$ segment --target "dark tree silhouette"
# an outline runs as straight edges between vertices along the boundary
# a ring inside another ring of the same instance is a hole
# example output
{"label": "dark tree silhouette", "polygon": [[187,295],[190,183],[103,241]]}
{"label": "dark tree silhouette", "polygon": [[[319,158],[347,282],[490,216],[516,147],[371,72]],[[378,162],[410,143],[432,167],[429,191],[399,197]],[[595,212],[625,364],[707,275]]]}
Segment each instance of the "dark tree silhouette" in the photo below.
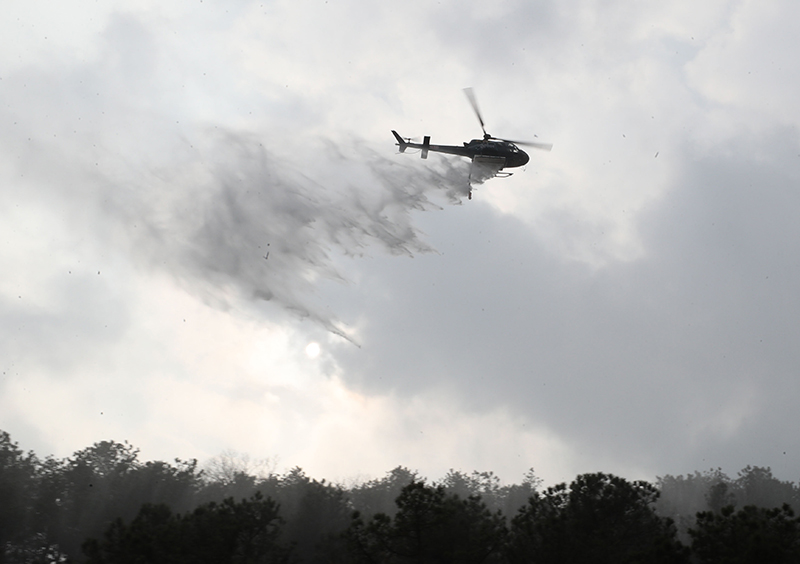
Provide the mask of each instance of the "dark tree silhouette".
{"label": "dark tree silhouette", "polygon": [[282,515],[286,521],[283,538],[296,545],[296,556],[308,564],[335,560],[332,553],[339,550],[338,544],[334,540],[339,538],[349,525],[351,512],[343,489],[325,481],[318,481],[310,478],[299,468],[294,468],[279,480],[275,496],[281,505]]}
{"label": "dark tree silhouette", "polygon": [[196,461],[184,462],[177,460],[175,466],[162,462],[150,462],[143,464],[138,461],[138,450],[126,443],[103,441],[75,453],[64,465],[59,475],[52,478],[61,487],[61,491],[54,490],[60,510],[60,521],[53,535],[54,541],[70,555],[78,554],[83,540],[89,537],[99,537],[115,519],[131,520],[145,503],[165,503],[174,510],[186,510],[193,506],[193,497],[200,481],[196,471]]}
{"label": "dark tree silhouette", "polygon": [[476,564],[500,561],[507,531],[502,514],[490,512],[476,495],[463,500],[455,494],[448,495],[442,486],[435,487],[426,485],[422,482],[413,482],[404,488],[396,501],[398,511],[393,518],[379,513],[366,522],[356,513],[347,534],[353,556],[357,562],[393,564],[397,563]]}
{"label": "dark tree silhouette", "polygon": [[788,503],[796,512],[800,507],[800,489],[795,483],[779,480],[773,476],[770,467],[747,466],[739,472],[736,479],[732,479],[719,469],[713,469],[684,476],[666,476],[658,478],[657,483],[661,495],[657,503],[657,510],[660,515],[670,517],[676,522],[679,532],[679,537],[686,542],[690,541],[688,529],[695,527],[696,515],[700,512],[709,511],[718,513],[726,506],[743,507],[749,505],[766,508],[776,508]]}
{"label": "dark tree silhouette", "polygon": [[36,457],[31,453],[25,454],[11,438],[8,433],[0,430],[0,563],[5,562],[9,547],[22,544],[28,535],[31,515],[31,504],[35,497]]}
{"label": "dark tree silhouette", "polygon": [[511,563],[591,563],[596,564],[655,563],[680,563],[686,561],[687,551],[676,539],[676,531],[672,522],[656,515],[652,505],[659,494],[655,487],[644,481],[629,482],[622,478],[600,473],[579,475],[570,485],[559,484],[531,497],[528,503],[512,521],[508,558]]}
{"label": "dark tree silhouette", "polygon": [[724,508],[719,512],[710,511],[698,513],[696,527],[689,530],[692,541],[692,550],[701,563],[713,564],[795,564],[800,561],[800,519],[794,517],[794,513],[787,503],[780,508],[761,508],[750,505],[736,511],[732,505]]}
{"label": "dark tree silhouette", "polygon": [[509,518],[515,515],[527,504],[529,499],[537,493],[541,487],[543,480],[537,476],[532,468],[525,474],[521,484],[514,484],[503,487],[503,491],[501,496],[502,506],[500,508],[505,516]]}
{"label": "dark tree silhouette", "polygon": [[88,558],[87,564],[137,564],[145,562],[152,564],[228,564],[282,564],[290,561],[290,550],[279,543],[281,521],[276,502],[257,493],[251,499],[235,502],[231,497],[220,503],[210,502],[183,516],[173,514],[166,505],[145,504],[131,523],[127,525],[120,519],[116,520],[106,532],[102,541],[89,540],[84,543],[83,549]]}
{"label": "dark tree silhouette", "polygon": [[735,505],[736,501],[735,495],[731,490],[729,483],[724,481],[721,481],[711,486],[705,496],[706,502],[710,511],[717,513],[721,511],[724,507],[731,505]]}
{"label": "dark tree silhouette", "polygon": [[660,492],[660,496],[656,503],[656,510],[659,515],[673,519],[678,529],[679,536],[684,542],[689,542],[688,529],[695,524],[695,517],[698,512],[709,510],[718,510],[729,503],[734,503],[731,490],[731,479],[720,469],[713,469],[702,473],[697,471],[692,474],[675,476],[667,475],[657,478],[656,484]]}
{"label": "dark tree silhouette", "polygon": [[470,474],[465,473],[451,469],[442,480],[436,483],[444,487],[447,493],[457,495],[462,498],[477,496],[492,510],[501,510],[506,494],[506,489],[501,486],[500,478],[491,471],[478,472],[474,471]]}
{"label": "dark tree silhouette", "polygon": [[732,492],[735,497],[737,506],[742,507],[750,505],[766,508],[778,508],[787,503],[795,510],[800,510],[798,502],[800,498],[800,492],[795,484],[779,480],[773,476],[771,469],[768,467],[748,466],[738,472],[738,478],[733,482]]}
{"label": "dark tree silhouette", "polygon": [[364,517],[370,517],[378,513],[393,516],[397,510],[395,501],[405,487],[413,482],[423,480],[416,471],[412,471],[402,466],[398,466],[387,473],[384,478],[372,480],[360,485],[351,488],[349,492],[349,498]]}
{"label": "dark tree silhouette", "polygon": [[675,517],[693,550],[693,562],[800,562],[800,519],[795,519],[791,504],[798,505],[800,491],[795,483],[778,480],[768,467],[747,466],[733,480],[719,469],[658,479],[659,489],[646,482],[631,482],[607,474],[585,474],[571,482],[540,491],[541,481],[530,471],[521,485],[504,486],[492,472],[449,472],[439,484],[426,485],[414,471],[398,466],[382,478],[349,488],[309,478],[299,467],[279,476],[260,463],[251,464],[245,455],[223,454],[205,476],[194,462],[140,462],[137,449],[128,444],[103,440],[64,459],[40,458],[22,449],[0,430],[0,564],[80,562],[82,543],[91,562],[286,562],[290,560],[306,564],[399,563],[612,563],[686,563],[688,549],[676,541]]}
{"label": "dark tree silhouette", "polygon": [[128,444],[104,441],[77,452],[70,458],[59,460],[49,457],[42,461],[30,453],[26,455],[11,441],[7,433],[0,431],[0,561],[27,562],[58,562],[79,557],[81,544],[89,536],[100,536],[116,518],[132,519],[144,503],[166,503],[174,510],[188,510],[196,505],[194,498],[199,481],[195,461],[187,462],[176,461],[174,465],[161,462],[140,463],[137,459],[138,451]]}

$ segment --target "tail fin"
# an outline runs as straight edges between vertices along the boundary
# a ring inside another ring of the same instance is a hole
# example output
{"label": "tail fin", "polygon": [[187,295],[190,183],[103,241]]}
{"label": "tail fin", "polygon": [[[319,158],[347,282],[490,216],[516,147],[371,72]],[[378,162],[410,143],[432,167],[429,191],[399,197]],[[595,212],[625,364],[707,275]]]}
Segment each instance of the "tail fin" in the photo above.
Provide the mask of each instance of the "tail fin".
{"label": "tail fin", "polygon": [[391,131],[398,142],[397,144],[399,147],[399,152],[404,153],[407,147],[408,147],[408,143],[394,130]]}
{"label": "tail fin", "polygon": [[421,158],[423,159],[427,159],[430,143],[430,136],[425,136],[423,140],[423,144],[421,154]]}

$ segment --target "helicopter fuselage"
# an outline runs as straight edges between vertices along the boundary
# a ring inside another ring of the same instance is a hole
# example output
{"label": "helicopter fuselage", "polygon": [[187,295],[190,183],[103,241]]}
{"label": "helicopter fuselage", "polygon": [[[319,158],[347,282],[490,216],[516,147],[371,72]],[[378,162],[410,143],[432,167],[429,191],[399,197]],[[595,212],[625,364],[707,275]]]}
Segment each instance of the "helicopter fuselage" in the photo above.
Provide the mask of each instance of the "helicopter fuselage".
{"label": "helicopter fuselage", "polygon": [[400,152],[404,152],[408,148],[420,149],[422,159],[426,158],[429,151],[461,156],[473,160],[477,157],[487,157],[504,159],[502,168],[511,168],[523,166],[529,162],[529,155],[524,151],[520,149],[512,142],[492,139],[474,139],[468,142],[464,142],[462,146],[452,145],[438,145],[430,144],[430,136],[425,136],[423,143],[413,143],[402,138],[394,129],[392,132],[397,140]]}

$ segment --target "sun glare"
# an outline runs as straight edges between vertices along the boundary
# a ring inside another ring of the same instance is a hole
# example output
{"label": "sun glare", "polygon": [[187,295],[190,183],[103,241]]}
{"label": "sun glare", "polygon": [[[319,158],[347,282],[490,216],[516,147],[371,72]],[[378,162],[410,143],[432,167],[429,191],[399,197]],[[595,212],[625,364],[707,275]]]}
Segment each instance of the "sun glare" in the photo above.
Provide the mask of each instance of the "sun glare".
{"label": "sun glare", "polygon": [[321,350],[319,344],[315,342],[310,342],[305,348],[305,352],[308,357],[312,359],[316,358],[320,353]]}

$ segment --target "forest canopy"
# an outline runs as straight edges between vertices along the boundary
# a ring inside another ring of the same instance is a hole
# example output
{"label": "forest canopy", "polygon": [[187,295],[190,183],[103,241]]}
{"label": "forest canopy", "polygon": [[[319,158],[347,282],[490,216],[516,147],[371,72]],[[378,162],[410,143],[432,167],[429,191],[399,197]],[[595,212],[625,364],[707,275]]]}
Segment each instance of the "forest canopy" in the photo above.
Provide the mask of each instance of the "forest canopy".
{"label": "forest canopy", "polygon": [[62,459],[23,451],[6,432],[0,431],[0,563],[86,562],[91,564],[137,562],[403,563],[408,562],[498,563],[601,562],[800,562],[800,520],[794,514],[800,504],[798,485],[777,479],[767,467],[747,466],[733,479],[717,468],[684,476],[663,476],[650,483],[598,472],[579,475],[571,482],[546,488],[531,470],[519,484],[504,485],[494,473],[452,471],[435,483],[400,465],[379,478],[348,486],[315,479],[296,467],[280,475],[267,465],[254,464],[245,457],[226,453],[200,468],[196,460],[142,461],[134,445],[104,440]]}

